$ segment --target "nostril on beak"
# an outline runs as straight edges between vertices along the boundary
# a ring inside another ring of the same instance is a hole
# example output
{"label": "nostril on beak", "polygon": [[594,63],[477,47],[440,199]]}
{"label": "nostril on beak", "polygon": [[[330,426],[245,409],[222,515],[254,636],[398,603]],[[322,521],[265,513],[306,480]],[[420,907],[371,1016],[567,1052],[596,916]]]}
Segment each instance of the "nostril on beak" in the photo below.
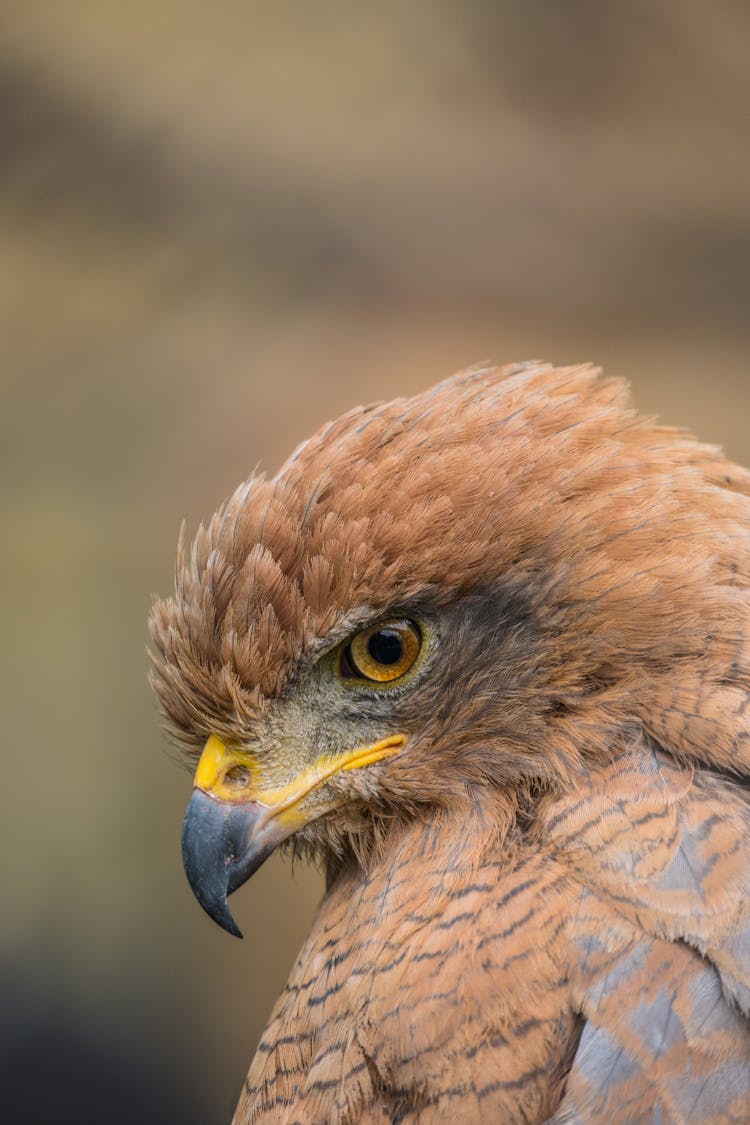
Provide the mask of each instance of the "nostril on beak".
{"label": "nostril on beak", "polygon": [[236,789],[245,789],[250,785],[251,779],[251,775],[250,771],[247,767],[240,765],[236,765],[229,770],[225,776],[225,781]]}

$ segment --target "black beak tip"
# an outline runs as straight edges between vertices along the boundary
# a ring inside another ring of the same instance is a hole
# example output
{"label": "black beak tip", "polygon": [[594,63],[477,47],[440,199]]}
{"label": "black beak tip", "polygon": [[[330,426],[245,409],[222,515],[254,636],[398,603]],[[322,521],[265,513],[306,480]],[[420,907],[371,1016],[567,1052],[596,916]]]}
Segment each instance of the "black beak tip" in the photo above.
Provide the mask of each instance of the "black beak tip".
{"label": "black beak tip", "polygon": [[214,911],[207,911],[214,921],[223,929],[231,935],[242,940],[244,935],[237,925],[225,900],[222,907]]}

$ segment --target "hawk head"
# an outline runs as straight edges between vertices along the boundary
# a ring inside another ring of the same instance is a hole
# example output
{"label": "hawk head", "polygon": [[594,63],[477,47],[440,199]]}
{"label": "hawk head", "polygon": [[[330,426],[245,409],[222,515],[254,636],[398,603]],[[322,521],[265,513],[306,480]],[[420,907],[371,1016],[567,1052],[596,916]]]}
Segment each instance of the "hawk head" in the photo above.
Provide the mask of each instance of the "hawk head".
{"label": "hawk head", "polygon": [[344,863],[373,864],[395,820],[460,815],[467,802],[486,808],[488,830],[498,842],[513,831],[533,831],[535,811],[549,794],[571,785],[585,760],[615,754],[636,728],[659,741],[670,733],[673,753],[699,753],[722,737],[719,730],[672,729],[675,683],[687,703],[727,673],[732,638],[709,625],[727,612],[732,564],[731,537],[723,538],[721,518],[731,519],[734,483],[717,451],[635,414],[625,385],[590,368],[529,364],[468,370],[415,397],[353,410],[302,444],[272,479],[256,475],[240,486],[189,545],[181,534],[173,596],[155,602],[149,622],[154,645],[152,680],[173,735],[198,766],[182,834],[187,876],[201,904],[226,930],[239,934],[225,901],[283,840],[321,855],[331,875]]}

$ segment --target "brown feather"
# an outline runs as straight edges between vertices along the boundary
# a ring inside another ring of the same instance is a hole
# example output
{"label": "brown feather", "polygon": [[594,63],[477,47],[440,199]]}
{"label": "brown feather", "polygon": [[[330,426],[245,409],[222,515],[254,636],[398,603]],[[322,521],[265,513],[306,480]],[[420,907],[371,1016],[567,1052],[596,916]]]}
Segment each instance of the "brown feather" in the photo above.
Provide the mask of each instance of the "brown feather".
{"label": "brown feather", "polygon": [[410,752],[348,780],[358,799],[301,831],[292,846],[324,856],[331,889],[265,1032],[235,1118],[236,1122],[642,1121],[659,1106],[663,1121],[750,1121],[750,853],[750,474],[691,436],[636,414],[624,383],[590,368],[527,364],[468,370],[411,399],[354,409],[304,443],[270,481],[257,475],[241,485],[187,549],[181,536],[174,595],[153,606],[154,684],[175,737],[194,755],[209,734],[249,741],[325,651],[386,611],[407,605],[439,606],[448,624],[440,664],[410,710],[401,706]]}

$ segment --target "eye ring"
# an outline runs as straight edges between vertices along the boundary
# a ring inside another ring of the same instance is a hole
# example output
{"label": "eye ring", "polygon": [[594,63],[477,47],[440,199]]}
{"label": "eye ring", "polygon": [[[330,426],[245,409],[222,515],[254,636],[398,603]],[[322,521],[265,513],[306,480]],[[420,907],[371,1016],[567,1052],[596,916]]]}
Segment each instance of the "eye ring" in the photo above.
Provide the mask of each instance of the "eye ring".
{"label": "eye ring", "polygon": [[409,619],[391,619],[376,624],[355,635],[340,650],[338,670],[342,679],[355,679],[375,684],[388,684],[400,679],[412,668],[420,653],[422,646],[422,635],[417,625]]}

